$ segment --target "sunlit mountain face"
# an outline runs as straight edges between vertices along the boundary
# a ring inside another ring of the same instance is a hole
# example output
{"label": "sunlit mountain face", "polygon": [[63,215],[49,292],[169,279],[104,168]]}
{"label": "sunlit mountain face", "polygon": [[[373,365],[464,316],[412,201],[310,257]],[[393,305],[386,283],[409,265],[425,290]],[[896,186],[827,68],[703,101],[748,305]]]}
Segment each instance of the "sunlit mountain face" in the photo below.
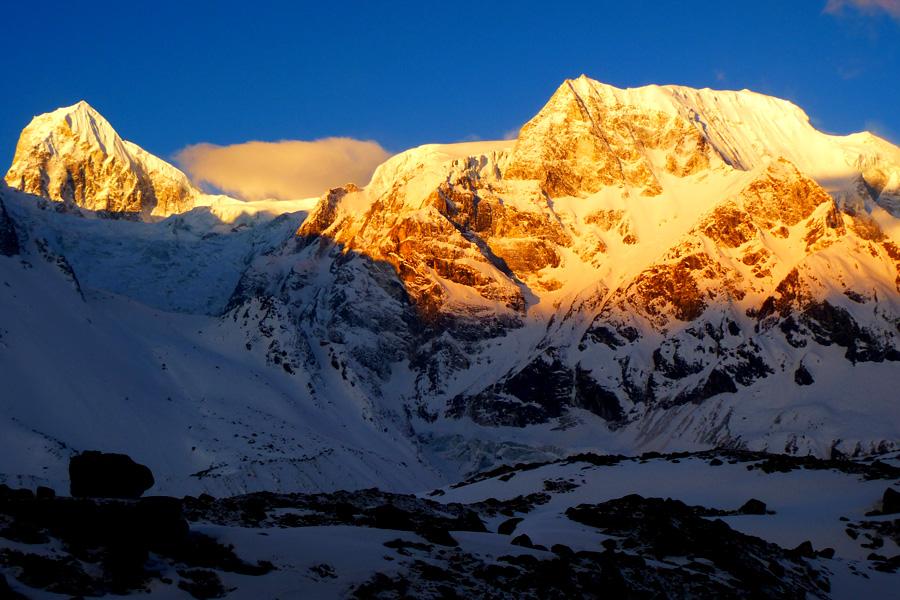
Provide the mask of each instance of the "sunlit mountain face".
{"label": "sunlit mountain face", "polygon": [[818,131],[798,105],[758,93],[662,86],[621,89],[584,77],[565,81],[513,140],[424,145],[391,156],[364,183],[336,187],[312,199],[250,201],[207,193],[177,168],[123,138],[86,101],[36,117],[23,130],[0,194],[0,478],[0,594],[46,597],[148,592],[161,597],[594,597],[604,589],[614,596],[854,597],[889,594],[895,587],[900,544],[894,515],[900,506],[900,148],[869,132],[837,137]]}

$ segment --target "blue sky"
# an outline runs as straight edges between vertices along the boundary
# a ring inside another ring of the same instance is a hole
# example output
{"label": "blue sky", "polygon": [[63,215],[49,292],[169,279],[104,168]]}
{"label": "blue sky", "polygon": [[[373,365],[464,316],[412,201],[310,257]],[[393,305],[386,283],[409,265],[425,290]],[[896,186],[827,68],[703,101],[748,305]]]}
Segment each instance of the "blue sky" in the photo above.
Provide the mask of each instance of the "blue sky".
{"label": "blue sky", "polygon": [[334,135],[375,140],[392,152],[425,142],[500,138],[532,116],[565,78],[583,74],[619,86],[668,83],[735,89],[748,88],[793,100],[805,109],[819,128],[839,134],[869,128],[898,142],[900,132],[900,0],[832,0],[827,12],[825,0],[563,2],[243,2],[31,2],[7,1],[0,38],[0,67],[5,81],[0,99],[0,158],[8,165],[20,130],[33,115],[85,99],[106,116],[124,137],[165,158],[194,143],[231,144],[250,140],[313,139]]}

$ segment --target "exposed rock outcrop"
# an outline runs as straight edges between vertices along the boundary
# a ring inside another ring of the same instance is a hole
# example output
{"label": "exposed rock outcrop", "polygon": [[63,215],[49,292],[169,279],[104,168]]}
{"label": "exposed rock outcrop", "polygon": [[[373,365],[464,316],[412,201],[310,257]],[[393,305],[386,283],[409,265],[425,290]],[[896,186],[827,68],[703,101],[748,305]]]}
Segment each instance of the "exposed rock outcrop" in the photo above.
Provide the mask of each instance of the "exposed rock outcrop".
{"label": "exposed rock outcrop", "polygon": [[0,199],[0,255],[5,256],[13,256],[19,253],[20,246],[14,224],[5,207],[4,203]]}

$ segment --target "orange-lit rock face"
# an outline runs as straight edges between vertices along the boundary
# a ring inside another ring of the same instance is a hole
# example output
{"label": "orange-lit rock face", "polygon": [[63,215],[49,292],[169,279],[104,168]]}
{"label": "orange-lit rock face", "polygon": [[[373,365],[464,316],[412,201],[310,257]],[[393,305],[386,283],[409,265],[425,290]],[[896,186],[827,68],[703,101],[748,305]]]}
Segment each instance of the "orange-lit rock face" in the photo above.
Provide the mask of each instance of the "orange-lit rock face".
{"label": "orange-lit rock face", "polygon": [[[530,179],[539,181],[543,190],[551,197],[594,193],[607,186],[636,188],[642,196],[656,196],[663,192],[655,172],[658,168],[681,178],[710,167],[710,148],[702,134],[683,117],[656,110],[623,105],[605,86],[598,86],[586,78],[564,83],[537,116],[522,128],[505,177],[512,179]],[[655,166],[650,154],[653,150],[665,153],[664,165]]]}
{"label": "orange-lit rock face", "polygon": [[682,321],[691,321],[699,317],[707,307],[707,300],[698,281],[706,278],[705,270],[712,266],[708,258],[702,255],[690,255],[676,262],[652,267],[637,277],[632,285],[628,298],[630,304],[642,307],[648,316],[656,318],[669,314]]}
{"label": "orange-lit rock face", "polygon": [[843,226],[832,199],[821,187],[786,161],[780,160],[774,164],[742,191],[735,199],[722,203],[709,213],[698,225],[699,231],[719,245],[728,248],[737,248],[759,237],[759,232],[768,231],[779,237],[787,237],[789,227],[794,226],[811,216],[816,209],[824,204],[830,207],[821,223],[811,225],[812,230],[805,235],[810,243],[822,237],[827,229],[843,230]]}
{"label": "orange-lit rock face", "polygon": [[528,285],[543,290],[558,289],[562,284],[544,272],[562,266],[561,249],[573,246],[572,233],[566,229],[537,185],[527,183],[508,185],[501,175],[507,152],[453,159],[443,153],[455,151],[452,146],[414,151],[386,164],[366,190],[340,188],[326,195],[298,232],[302,236],[321,235],[339,244],[347,251],[358,252],[372,259],[392,265],[412,299],[424,312],[452,314],[461,310],[461,304],[482,313],[493,305],[497,311],[523,315],[527,307]]}
{"label": "orange-lit rock face", "polygon": [[76,162],[58,162],[39,150],[34,151],[18,149],[15,160],[41,165],[40,170],[31,170],[21,173],[14,170],[6,175],[7,184],[23,191],[92,210],[137,214],[146,213],[164,215],[184,212],[193,206],[191,190],[178,182],[165,179],[154,181],[147,177],[141,177],[132,170],[130,165],[123,164],[89,147],[84,147],[81,158]]}
{"label": "orange-lit rock face", "polygon": [[742,193],[743,204],[748,213],[762,226],[769,229],[779,223],[791,227],[809,216],[816,207],[825,202],[831,202],[830,196],[817,184],[811,179],[800,174],[796,167],[781,158],[768,169],[766,176],[757,180]]}
{"label": "orange-lit rock face", "polygon": [[[692,322],[701,317],[709,308],[745,305],[754,310],[757,302],[791,287],[791,278],[783,279],[786,266],[805,261],[838,242],[849,242],[843,220],[832,199],[821,187],[786,161],[776,161],[731,198],[724,199],[700,217],[696,225],[675,245],[662,254],[661,258],[637,274],[622,290],[613,294],[609,303],[620,311],[642,314],[657,328],[664,329],[678,322]],[[600,212],[590,215],[591,220],[604,229],[612,228],[621,216],[617,211]],[[777,254],[770,249],[766,238],[770,235],[786,241]]]}
{"label": "orange-lit rock face", "polygon": [[[342,189],[331,191],[297,233],[304,236],[323,235],[341,245],[344,251],[363,254],[373,260],[390,264],[395,270],[410,298],[429,320],[441,312],[451,313],[461,308],[458,302],[451,302],[464,288],[472,293],[469,304],[480,298],[484,303],[482,310],[492,305],[499,311],[524,312],[525,302],[522,289],[511,277],[510,267],[500,253],[495,253],[487,241],[493,228],[502,226],[504,211],[479,197],[472,184],[461,183],[457,185],[441,184],[420,198],[408,198],[406,188],[393,186],[365,206],[362,212],[351,214],[337,207],[347,195],[366,196],[366,192]],[[507,257],[515,257],[517,249],[510,249]]]}
{"label": "orange-lit rock face", "polygon": [[850,227],[853,233],[863,239],[878,242],[887,238],[878,223],[867,213],[863,213],[850,215]]}
{"label": "orange-lit rock face", "polygon": [[701,232],[718,244],[731,248],[736,248],[756,237],[757,230],[750,214],[739,208],[735,203],[729,202],[718,207],[705,219],[701,222],[700,227]]}
{"label": "orange-lit rock face", "polygon": [[595,225],[601,232],[609,232],[613,231],[619,235],[624,243],[631,246],[639,241],[632,229],[632,225],[629,217],[623,210],[611,209],[601,209],[587,215],[583,221],[587,224]]}
{"label": "orange-lit rock face", "polygon": [[[672,321],[691,322],[701,317],[708,308],[769,295],[784,275],[783,253],[772,253],[768,239],[783,239],[802,254],[789,260],[824,250],[848,234],[833,200],[821,187],[785,159],[775,160],[730,197],[712,198],[709,207],[673,246],[656,248],[656,238],[641,239],[631,209],[604,208],[588,198],[574,200],[596,206],[574,221],[559,214],[546,186],[548,163],[541,163],[530,181],[513,178],[524,139],[529,140],[527,126],[512,152],[452,159],[446,156],[435,158],[432,151],[396,160],[401,165],[377,177],[378,185],[363,190],[353,187],[334,189],[300,228],[300,235],[321,235],[351,250],[392,266],[413,301],[427,315],[449,315],[474,309],[480,314],[509,311],[523,315],[545,295],[572,288],[572,256],[596,269],[598,281],[611,288],[609,304],[644,315],[654,327],[667,328]],[[669,148],[654,157],[656,170],[674,163],[684,166],[684,147],[696,149],[691,169],[677,169],[676,177],[698,168],[709,169],[706,144],[696,142],[696,128],[643,129],[641,148]],[[609,252],[608,242],[616,240],[621,248],[636,247],[636,256],[661,257],[634,263],[619,281],[604,280],[602,275],[624,258]],[[585,164],[611,164],[578,146],[573,156]],[[643,181],[627,178],[622,195]],[[642,119],[634,119],[627,130],[633,133]],[[864,230],[862,217],[854,227]],[[867,232],[877,231],[877,225],[869,225]],[[667,203],[665,196],[652,201]]]}

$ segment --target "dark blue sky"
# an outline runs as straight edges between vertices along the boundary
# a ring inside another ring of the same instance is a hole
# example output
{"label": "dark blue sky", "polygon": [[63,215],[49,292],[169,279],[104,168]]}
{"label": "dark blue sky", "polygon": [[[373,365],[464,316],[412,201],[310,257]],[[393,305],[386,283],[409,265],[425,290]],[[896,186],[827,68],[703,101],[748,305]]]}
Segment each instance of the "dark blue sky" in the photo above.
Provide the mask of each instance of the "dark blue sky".
{"label": "dark blue sky", "polygon": [[[897,142],[900,134],[900,17],[883,10],[863,13],[849,6],[839,14],[824,13],[825,0],[559,2],[220,2],[32,2],[15,0],[5,3],[0,41],[0,68],[4,81],[0,102],[0,159],[8,165],[19,132],[32,116],[85,98],[110,120],[123,136],[168,159],[184,145],[201,142],[225,144],[250,140],[307,139],[338,135],[377,140],[393,152],[424,142],[498,138],[519,126],[537,111],[564,78],[584,74],[618,86],[666,83],[738,89],[745,87],[793,100],[807,110],[819,128],[840,134],[872,127]],[[878,0],[891,10],[899,0]]]}

